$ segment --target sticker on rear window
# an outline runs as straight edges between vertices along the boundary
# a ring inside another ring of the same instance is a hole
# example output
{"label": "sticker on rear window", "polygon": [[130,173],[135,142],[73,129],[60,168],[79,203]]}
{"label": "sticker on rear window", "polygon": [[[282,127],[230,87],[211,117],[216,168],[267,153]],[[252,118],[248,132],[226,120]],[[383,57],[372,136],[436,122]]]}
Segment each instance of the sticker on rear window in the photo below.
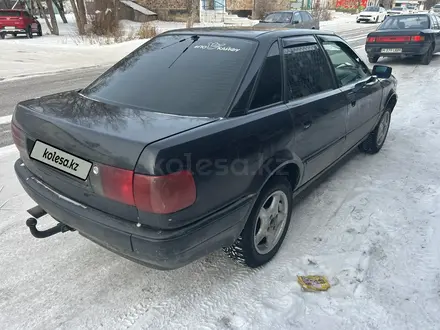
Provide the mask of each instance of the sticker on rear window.
{"label": "sticker on rear window", "polygon": [[236,52],[240,51],[240,49],[227,46],[226,44],[222,44],[217,42],[211,42],[206,45],[200,45],[194,46],[194,48],[199,49],[210,50],[214,50],[230,52]]}

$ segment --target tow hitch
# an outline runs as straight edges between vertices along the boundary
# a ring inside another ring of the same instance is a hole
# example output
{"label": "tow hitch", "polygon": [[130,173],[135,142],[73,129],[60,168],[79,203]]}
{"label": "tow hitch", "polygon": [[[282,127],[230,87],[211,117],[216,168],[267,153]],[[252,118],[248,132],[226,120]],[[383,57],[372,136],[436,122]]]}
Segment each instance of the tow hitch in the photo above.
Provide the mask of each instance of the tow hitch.
{"label": "tow hitch", "polygon": [[33,217],[26,219],[26,224],[29,228],[32,235],[37,238],[45,238],[54,235],[58,233],[63,233],[69,231],[74,231],[76,230],[60,222],[53,227],[43,231],[39,231],[36,227],[38,222],[37,220],[47,214],[40,206],[36,206],[26,211]]}

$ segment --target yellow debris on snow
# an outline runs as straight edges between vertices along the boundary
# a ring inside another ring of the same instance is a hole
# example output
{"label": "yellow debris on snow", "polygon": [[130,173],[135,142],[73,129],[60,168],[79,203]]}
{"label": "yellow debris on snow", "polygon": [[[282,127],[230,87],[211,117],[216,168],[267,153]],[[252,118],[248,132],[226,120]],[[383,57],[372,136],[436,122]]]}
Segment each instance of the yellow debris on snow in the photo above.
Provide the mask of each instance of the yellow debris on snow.
{"label": "yellow debris on snow", "polygon": [[298,274],[297,279],[298,277],[298,282],[301,286],[303,290],[308,291],[326,291],[330,288],[330,284],[325,276],[315,275],[299,276]]}

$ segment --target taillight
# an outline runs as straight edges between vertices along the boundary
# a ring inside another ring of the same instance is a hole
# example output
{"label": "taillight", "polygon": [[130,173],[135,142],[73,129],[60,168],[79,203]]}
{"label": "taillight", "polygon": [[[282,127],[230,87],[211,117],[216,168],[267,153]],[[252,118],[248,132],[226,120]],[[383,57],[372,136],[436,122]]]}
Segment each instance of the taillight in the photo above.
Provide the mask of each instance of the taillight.
{"label": "taillight", "polygon": [[134,174],[134,199],[137,208],[142,211],[160,214],[167,214],[176,212],[193,204],[196,199],[196,186],[191,172],[185,170],[162,176],[149,176],[138,174]]}
{"label": "taillight", "polygon": [[19,151],[25,151],[26,149],[26,138],[25,133],[12,122],[11,123],[11,132],[13,140],[15,145]]}
{"label": "taillight", "polygon": [[367,43],[374,43],[376,39],[375,37],[368,37],[367,39]]}
{"label": "taillight", "polygon": [[[151,213],[162,214],[174,213],[191,205],[196,201],[196,186],[191,172],[187,171],[182,171],[162,176],[153,176],[136,174],[132,171],[100,164],[96,164],[92,170],[92,181],[97,192],[108,198],[128,205],[135,206],[138,210]],[[98,187],[96,184],[95,176],[100,178]]]}
{"label": "taillight", "polygon": [[[95,165],[98,169],[98,173],[101,179],[102,194],[106,197],[111,199],[125,204],[134,206],[133,187],[133,171],[121,169],[100,164],[102,165]],[[96,170],[94,168],[92,171]]]}
{"label": "taillight", "polygon": [[421,42],[425,40],[425,38],[426,37],[422,36],[416,35],[418,36],[413,36],[411,37],[411,41],[416,42]]}

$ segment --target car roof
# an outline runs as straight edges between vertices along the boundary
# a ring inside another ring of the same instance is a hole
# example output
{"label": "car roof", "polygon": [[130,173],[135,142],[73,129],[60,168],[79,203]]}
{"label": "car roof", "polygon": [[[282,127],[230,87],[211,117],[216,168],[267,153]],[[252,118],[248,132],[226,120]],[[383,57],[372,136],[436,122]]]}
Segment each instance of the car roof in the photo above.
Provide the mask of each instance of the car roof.
{"label": "car roof", "polygon": [[394,16],[391,17],[410,17],[425,16],[429,16],[432,14],[426,13],[408,13],[410,14],[406,14]]}
{"label": "car roof", "polygon": [[27,11],[24,9],[0,9],[0,11],[3,11],[12,12],[10,11],[14,12],[18,12]]}
{"label": "car roof", "polygon": [[276,39],[280,37],[300,36],[307,35],[314,35],[318,34],[323,35],[335,35],[335,32],[331,31],[308,29],[276,28],[272,28],[261,26],[254,26],[250,27],[210,27],[190,28],[170,30],[162,34],[183,34],[181,35],[193,34],[209,36],[213,36],[230,37],[252,39],[256,40],[264,38],[267,39]]}

